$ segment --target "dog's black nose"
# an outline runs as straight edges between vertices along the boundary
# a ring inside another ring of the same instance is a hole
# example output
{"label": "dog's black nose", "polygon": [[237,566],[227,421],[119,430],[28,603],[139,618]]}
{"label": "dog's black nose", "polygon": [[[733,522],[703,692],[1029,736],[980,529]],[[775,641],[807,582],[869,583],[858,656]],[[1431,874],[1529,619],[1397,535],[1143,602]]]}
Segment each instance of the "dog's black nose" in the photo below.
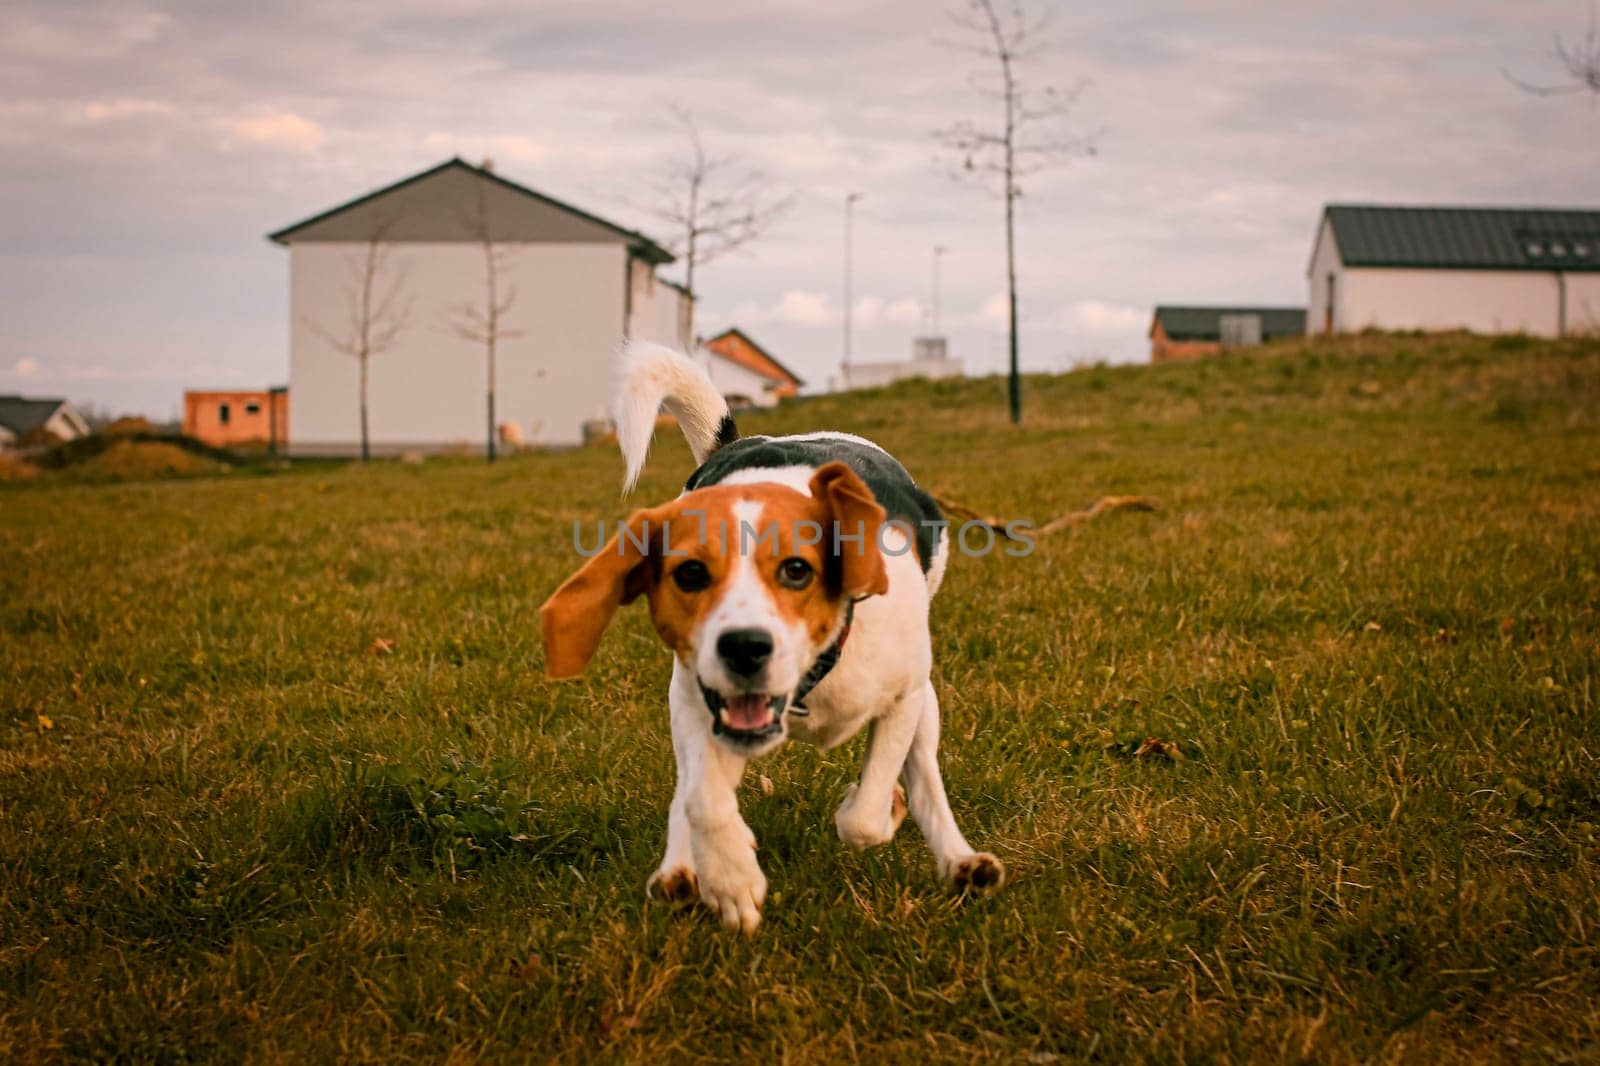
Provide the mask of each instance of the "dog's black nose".
{"label": "dog's black nose", "polygon": [[752,677],[764,667],[770,658],[774,647],[772,636],[766,630],[745,628],[726,631],[717,640],[717,653],[731,673],[744,678]]}

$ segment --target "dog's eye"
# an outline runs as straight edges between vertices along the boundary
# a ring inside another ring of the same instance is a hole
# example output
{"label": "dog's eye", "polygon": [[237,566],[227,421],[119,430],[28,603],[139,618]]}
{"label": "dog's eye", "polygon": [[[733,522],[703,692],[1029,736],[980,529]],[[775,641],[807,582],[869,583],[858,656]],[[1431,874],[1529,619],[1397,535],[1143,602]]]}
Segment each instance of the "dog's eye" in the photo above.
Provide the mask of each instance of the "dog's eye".
{"label": "dog's eye", "polygon": [[778,578],[781,585],[793,589],[803,589],[809,585],[814,574],[814,570],[808,562],[798,557],[791,557],[783,561],[778,567]]}
{"label": "dog's eye", "polygon": [[691,560],[682,564],[672,571],[672,576],[675,582],[682,591],[689,592],[695,592],[703,590],[709,586],[711,580],[709,571],[703,563]]}

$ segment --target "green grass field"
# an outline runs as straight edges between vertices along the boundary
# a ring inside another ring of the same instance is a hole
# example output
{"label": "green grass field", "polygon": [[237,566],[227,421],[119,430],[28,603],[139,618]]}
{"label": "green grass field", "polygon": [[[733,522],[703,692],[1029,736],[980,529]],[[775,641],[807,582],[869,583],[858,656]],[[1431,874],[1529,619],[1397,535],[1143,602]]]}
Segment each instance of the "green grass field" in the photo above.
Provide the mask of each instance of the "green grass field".
{"label": "green grass field", "polygon": [[[741,799],[773,888],[755,938],[726,934],[710,916],[647,904],[642,890],[659,857],[673,775],[664,693],[670,666],[639,605],[623,612],[583,681],[544,681],[536,608],[573,565],[571,521],[622,516],[615,450],[525,456],[492,466],[458,459],[104,485],[50,476],[0,489],[0,1060],[157,1060],[972,1061],[1594,1061],[1600,1044],[1600,342],[1361,337],[1198,364],[1095,370],[1028,381],[1026,425],[1007,425],[1000,381],[943,383],[806,402],[742,421],[745,431],[850,430],[878,439],[933,490],[991,512],[1041,521],[1115,492],[1158,496],[1159,512],[1113,514],[1047,541],[1030,557],[955,558],[934,612],[950,799],[969,838],[1007,862],[1013,882],[992,899],[949,899],[912,824],[888,847],[856,856],[833,836],[832,812],[859,766],[860,742],[825,755],[796,745],[753,765]],[[663,432],[636,505],[672,495],[691,465],[680,440]],[[1147,736],[1176,742],[1181,759],[1135,754]]]}

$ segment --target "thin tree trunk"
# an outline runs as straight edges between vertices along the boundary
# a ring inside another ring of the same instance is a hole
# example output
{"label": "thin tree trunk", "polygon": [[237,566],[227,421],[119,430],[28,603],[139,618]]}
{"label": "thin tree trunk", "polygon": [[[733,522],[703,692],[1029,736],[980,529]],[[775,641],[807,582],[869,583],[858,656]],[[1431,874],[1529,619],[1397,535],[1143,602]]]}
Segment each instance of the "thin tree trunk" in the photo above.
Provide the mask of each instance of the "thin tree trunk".
{"label": "thin tree trunk", "polygon": [[487,402],[488,432],[487,460],[492,463],[496,460],[495,434],[495,346],[492,337],[488,345],[488,379]]}
{"label": "thin tree trunk", "polygon": [[496,460],[495,430],[496,344],[499,327],[499,305],[498,282],[493,243],[488,238],[486,221],[484,249],[488,282],[486,345],[487,353],[487,461],[492,463]]}
{"label": "thin tree trunk", "polygon": [[360,360],[360,394],[361,454],[362,463],[367,463],[370,459],[368,423],[368,361],[367,354],[363,353]]}
{"label": "thin tree trunk", "polygon": [[1005,157],[1005,215],[1008,294],[1009,346],[1009,380],[1008,384],[1011,422],[1018,425],[1021,420],[1021,391],[1020,382],[1014,224],[1015,180],[1014,140],[1015,124],[1015,85],[1011,70],[1009,54],[1001,53],[1005,90],[1006,116],[1004,145]]}
{"label": "thin tree trunk", "polygon": [[1016,424],[1021,422],[1021,395],[1019,361],[1017,293],[1014,248],[1013,201],[1008,195],[1006,208],[1007,260],[1009,327],[1009,396],[1011,421]]}

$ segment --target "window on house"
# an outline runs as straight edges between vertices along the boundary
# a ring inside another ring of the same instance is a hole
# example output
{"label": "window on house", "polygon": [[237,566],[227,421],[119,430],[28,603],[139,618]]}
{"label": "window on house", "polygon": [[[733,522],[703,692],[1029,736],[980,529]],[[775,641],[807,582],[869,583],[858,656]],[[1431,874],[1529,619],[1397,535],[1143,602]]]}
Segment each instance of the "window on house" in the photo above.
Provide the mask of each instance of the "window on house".
{"label": "window on house", "polygon": [[231,412],[229,403],[219,404],[218,413],[219,423],[223,425],[229,424]]}
{"label": "window on house", "polygon": [[259,403],[247,403],[245,407],[245,412],[250,415],[259,415],[261,409]]}

